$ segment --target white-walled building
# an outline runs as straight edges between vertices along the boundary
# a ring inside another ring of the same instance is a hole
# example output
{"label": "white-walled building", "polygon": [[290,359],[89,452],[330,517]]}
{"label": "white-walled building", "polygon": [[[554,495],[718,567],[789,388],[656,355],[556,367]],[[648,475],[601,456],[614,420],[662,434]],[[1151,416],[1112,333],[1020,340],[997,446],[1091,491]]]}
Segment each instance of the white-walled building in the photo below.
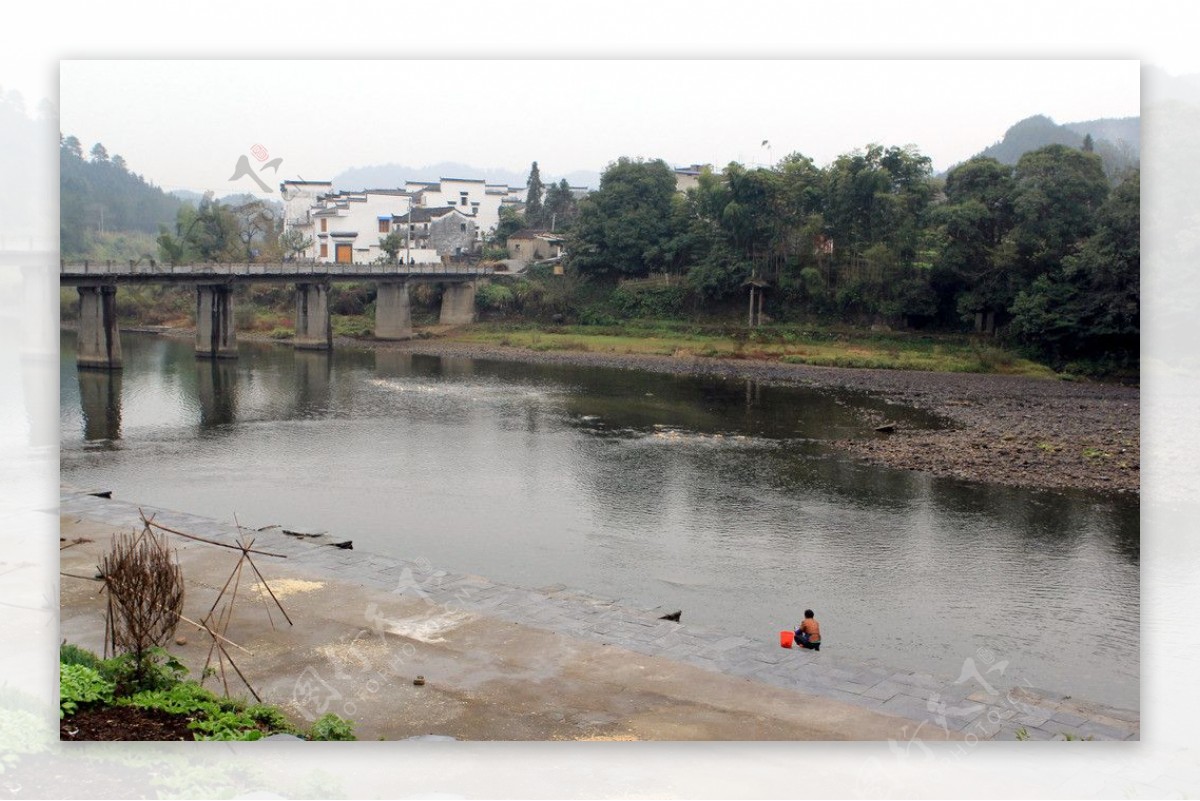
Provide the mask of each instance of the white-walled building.
{"label": "white-walled building", "polygon": [[[458,215],[470,218],[470,227],[462,220],[455,224],[472,230],[475,244],[492,235],[499,221],[499,211],[502,205],[521,206],[526,198],[526,188],[487,183],[482,179],[442,178],[438,181],[406,181],[402,189],[370,189],[353,192],[334,192],[329,181],[284,181],[280,186],[285,205],[285,232],[294,229],[313,242],[299,257],[326,263],[336,262],[369,263],[384,255],[378,244],[391,231],[396,219],[408,213],[410,209],[454,209]],[[573,192],[586,193],[586,187],[572,187]],[[422,247],[422,259],[430,256]],[[456,243],[455,248],[461,254],[462,246]],[[437,255],[456,255],[452,252]]]}
{"label": "white-walled building", "polygon": [[328,181],[285,180],[279,185],[284,207],[284,231],[295,229],[311,244],[296,256],[302,259],[316,259],[317,241],[314,232],[312,213],[318,208],[318,198],[332,191],[332,183]]}
{"label": "white-walled building", "polygon": [[384,254],[379,245],[380,241],[390,233],[393,218],[408,212],[413,203],[413,197],[409,192],[399,189],[372,189],[359,192],[329,193],[319,198],[311,213],[315,260],[322,263],[372,263]]}

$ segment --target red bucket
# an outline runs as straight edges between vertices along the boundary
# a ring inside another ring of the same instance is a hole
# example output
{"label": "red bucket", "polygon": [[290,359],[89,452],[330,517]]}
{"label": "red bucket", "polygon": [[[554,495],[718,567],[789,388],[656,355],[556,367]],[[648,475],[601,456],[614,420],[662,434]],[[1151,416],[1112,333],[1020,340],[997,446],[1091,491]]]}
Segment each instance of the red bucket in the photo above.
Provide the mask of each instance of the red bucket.
{"label": "red bucket", "polygon": [[780,631],[780,645],[784,648],[792,648],[794,641],[794,632],[789,630]]}

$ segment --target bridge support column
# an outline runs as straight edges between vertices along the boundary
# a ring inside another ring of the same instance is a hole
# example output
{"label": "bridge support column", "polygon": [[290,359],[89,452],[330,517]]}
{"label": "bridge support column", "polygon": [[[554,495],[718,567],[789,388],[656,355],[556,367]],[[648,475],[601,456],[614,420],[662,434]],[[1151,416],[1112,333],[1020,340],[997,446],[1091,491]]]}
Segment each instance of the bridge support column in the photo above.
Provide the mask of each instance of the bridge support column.
{"label": "bridge support column", "polygon": [[116,285],[98,285],[94,286],[81,286],[77,288],[80,300],[80,312],[77,353],[77,367],[84,368],[113,370],[122,368],[122,359],[115,305]]}
{"label": "bridge support column", "polygon": [[399,340],[411,338],[413,334],[411,318],[409,287],[407,282],[382,282],[377,285],[375,320],[375,338],[387,340]]}
{"label": "bridge support column", "polygon": [[328,350],[332,349],[332,331],[328,295],[330,287],[329,283],[297,283],[296,288],[296,305],[294,345],[296,349]]}
{"label": "bridge support column", "polygon": [[237,350],[233,309],[233,287],[229,284],[216,284],[212,285],[198,285],[197,290],[196,339],[195,352],[197,357],[206,358],[237,358]]}
{"label": "bridge support column", "polygon": [[476,288],[474,282],[463,282],[465,283],[448,284],[444,287],[439,322],[444,325],[457,325],[473,323],[475,319],[475,304]]}

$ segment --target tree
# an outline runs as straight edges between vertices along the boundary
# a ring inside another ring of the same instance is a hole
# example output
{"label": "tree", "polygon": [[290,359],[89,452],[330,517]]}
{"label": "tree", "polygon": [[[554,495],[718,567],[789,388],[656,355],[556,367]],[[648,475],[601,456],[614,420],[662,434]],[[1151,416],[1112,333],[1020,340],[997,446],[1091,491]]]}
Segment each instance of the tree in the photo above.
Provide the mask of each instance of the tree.
{"label": "tree", "polygon": [[600,188],[579,203],[580,211],[574,234],[567,241],[571,264],[585,274],[610,277],[625,276],[642,276],[652,271],[663,270],[668,264],[667,246],[672,238],[672,204],[675,193],[675,175],[663,160],[645,161],[622,157],[607,167],[601,178]]}
{"label": "tree", "polygon": [[[280,244],[283,250],[285,260],[292,260],[300,256],[313,245],[313,238],[304,236],[298,228],[290,228],[280,236]],[[391,256],[394,260],[395,254],[392,252]]]}
{"label": "tree", "polygon": [[1058,268],[1064,258],[1092,233],[1095,214],[1108,195],[1109,187],[1100,156],[1074,148],[1055,144],[1024,154],[1016,164],[1013,206],[1015,219],[1013,234],[1022,282],[1028,284],[1039,275]]}
{"label": "tree", "polygon": [[527,183],[527,194],[525,208],[525,217],[529,226],[536,228],[545,227],[543,200],[544,185],[541,180],[538,165],[534,160]]}
{"label": "tree", "polygon": [[107,150],[101,143],[97,142],[93,146],[90,152],[92,162],[97,163],[104,163],[108,162],[109,158]]}
{"label": "tree", "polygon": [[211,191],[204,195],[198,209],[186,204],[180,207],[173,236],[163,227],[158,238],[161,259],[173,265],[192,261],[230,263],[245,259],[254,237],[244,238],[239,226],[239,221],[232,209],[215,201]]}
{"label": "tree", "polygon": [[502,206],[499,210],[499,221],[494,231],[493,242],[502,247],[506,245],[509,236],[526,227],[526,219],[522,214],[510,206]]}
{"label": "tree", "polygon": [[544,220],[550,230],[560,230],[570,226],[578,215],[578,203],[565,177],[557,184],[551,184],[546,191],[543,214]]}
{"label": "tree", "polygon": [[989,157],[976,157],[952,169],[947,175],[944,190],[947,200],[932,213],[939,253],[931,279],[943,320],[947,322],[959,316],[969,321],[980,315],[994,324],[999,317],[1001,323],[1017,291],[1012,270],[1014,254],[1006,239],[1015,224],[1013,205],[1014,184],[1013,168]]}
{"label": "tree", "polygon": [[237,222],[237,238],[241,241],[246,261],[255,261],[262,257],[269,261],[277,261],[282,255],[279,240],[281,223],[273,209],[261,200],[255,199],[232,208],[231,210]]}
{"label": "tree", "polygon": [[[398,230],[393,230],[380,241],[379,247],[386,255],[386,259],[388,263],[396,263],[398,259],[398,255],[401,250],[405,248],[406,242],[406,237],[401,234]],[[309,240],[305,247],[311,246],[311,240]],[[289,233],[298,233],[294,228]]]}
{"label": "tree", "polygon": [[73,135],[63,138],[61,147],[68,154],[78,159],[82,160],[83,156],[82,148],[80,140]]}
{"label": "tree", "polygon": [[127,164],[124,158],[118,154],[113,156],[111,160],[112,165],[117,169],[124,172],[127,172]]}
{"label": "tree", "polygon": [[1090,133],[1085,135],[1082,145],[1082,150],[1085,152],[1091,153],[1095,151],[1094,141]]}
{"label": "tree", "polygon": [[1076,252],[1066,257],[1059,268],[1037,277],[1030,287],[1021,292],[1014,302],[1011,334],[1058,366],[1075,359],[1098,360],[1125,367],[1137,365],[1140,331],[1140,176],[1135,172],[1124,179],[1097,212],[1095,231]]}

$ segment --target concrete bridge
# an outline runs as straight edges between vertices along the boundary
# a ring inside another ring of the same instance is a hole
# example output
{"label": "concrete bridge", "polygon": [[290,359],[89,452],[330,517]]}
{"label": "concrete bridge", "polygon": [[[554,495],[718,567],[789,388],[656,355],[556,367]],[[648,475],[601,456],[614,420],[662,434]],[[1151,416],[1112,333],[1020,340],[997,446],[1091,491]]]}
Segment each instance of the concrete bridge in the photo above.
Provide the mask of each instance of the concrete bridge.
{"label": "concrete bridge", "polygon": [[328,295],[332,282],[374,282],[377,286],[375,337],[381,339],[404,339],[412,336],[409,289],[413,282],[444,283],[440,321],[443,325],[473,323],[476,280],[494,274],[489,268],[436,264],[336,264],[307,262],[169,265],[86,261],[78,264],[60,263],[60,285],[76,287],[80,298],[80,311],[77,362],[80,368],[119,369],[122,363],[116,316],[116,291],[121,284],[175,284],[195,287],[197,295],[196,355],[205,358],[234,358],[237,354],[233,309],[233,287],[239,283],[287,283],[295,285],[295,348],[327,351],[333,345]]}

